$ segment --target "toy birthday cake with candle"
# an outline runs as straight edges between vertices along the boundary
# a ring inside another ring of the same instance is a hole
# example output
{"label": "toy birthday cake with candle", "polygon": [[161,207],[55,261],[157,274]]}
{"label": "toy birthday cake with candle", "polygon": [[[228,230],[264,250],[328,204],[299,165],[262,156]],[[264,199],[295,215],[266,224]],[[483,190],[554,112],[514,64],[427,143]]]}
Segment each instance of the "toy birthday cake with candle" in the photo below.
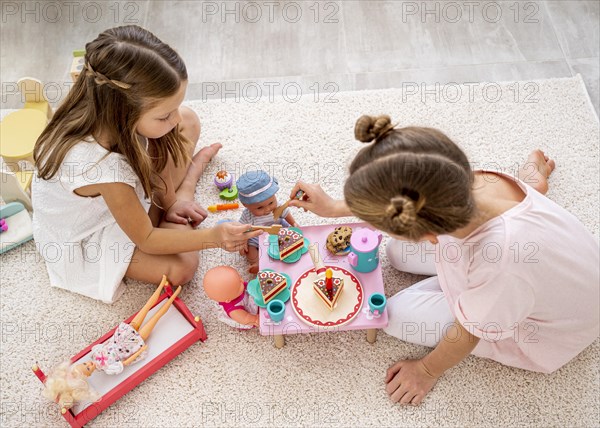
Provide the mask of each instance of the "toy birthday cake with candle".
{"label": "toy birthday cake with candle", "polygon": [[282,228],[278,234],[278,240],[280,256],[280,261],[303,249],[304,245],[304,240],[303,235],[293,230],[286,228]]}
{"label": "toy birthday cake with candle", "polygon": [[343,290],[344,284],[343,278],[333,277],[331,269],[326,269],[325,278],[321,277],[314,281],[313,285],[313,289],[319,297],[327,306],[332,312]]}
{"label": "toy birthday cake with candle", "polygon": [[260,288],[263,298],[265,304],[266,304],[287,287],[287,282],[286,278],[282,275],[278,273],[270,271],[260,271],[257,276],[259,283]]}

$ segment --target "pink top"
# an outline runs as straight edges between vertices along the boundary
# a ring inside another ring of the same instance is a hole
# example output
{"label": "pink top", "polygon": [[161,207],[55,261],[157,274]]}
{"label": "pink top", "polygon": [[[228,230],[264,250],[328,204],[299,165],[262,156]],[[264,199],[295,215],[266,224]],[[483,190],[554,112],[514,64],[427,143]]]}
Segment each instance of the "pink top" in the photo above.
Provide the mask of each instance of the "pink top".
{"label": "pink top", "polygon": [[485,223],[464,239],[458,239],[447,235],[439,236],[439,255],[436,265],[441,287],[457,320],[472,334],[482,338],[472,354],[493,359],[506,365],[547,373],[555,371],[577,355],[599,336],[600,267],[598,240],[574,216],[528,185],[515,180],[526,195],[523,201],[511,209]]}
{"label": "pink top", "polygon": [[244,290],[238,297],[233,300],[229,302],[218,302],[222,307],[228,316],[230,316],[230,312],[237,310],[246,310],[242,302],[244,298],[247,291],[247,282],[244,282]]}

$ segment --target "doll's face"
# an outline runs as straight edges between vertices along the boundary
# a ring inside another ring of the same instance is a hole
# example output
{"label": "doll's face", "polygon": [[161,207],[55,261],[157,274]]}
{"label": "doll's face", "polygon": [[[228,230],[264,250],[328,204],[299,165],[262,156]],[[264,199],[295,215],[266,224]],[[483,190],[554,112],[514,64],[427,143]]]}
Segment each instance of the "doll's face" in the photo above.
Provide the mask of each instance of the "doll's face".
{"label": "doll's face", "polygon": [[277,199],[275,194],[273,196],[263,201],[251,204],[243,204],[254,216],[262,216],[270,214],[274,211],[277,206]]}
{"label": "doll's face", "polygon": [[78,372],[87,377],[91,375],[94,371],[95,370],[95,366],[93,362],[92,361],[88,361],[88,362],[83,363],[76,366],[75,368]]}

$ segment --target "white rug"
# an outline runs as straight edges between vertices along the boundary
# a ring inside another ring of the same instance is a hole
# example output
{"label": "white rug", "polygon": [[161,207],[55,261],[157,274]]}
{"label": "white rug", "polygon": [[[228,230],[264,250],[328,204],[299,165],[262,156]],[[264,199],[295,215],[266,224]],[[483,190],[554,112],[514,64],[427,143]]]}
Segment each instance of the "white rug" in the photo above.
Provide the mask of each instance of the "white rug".
{"label": "white rug", "polygon": [[[470,357],[443,376],[420,408],[406,408],[391,404],[384,391],[384,370],[398,359],[423,356],[427,349],[406,344],[381,333],[375,346],[366,343],[364,331],[290,336],[284,349],[275,349],[270,338],[258,335],[256,331],[236,331],[216,321],[216,309],[204,294],[200,283],[206,269],[222,264],[231,264],[245,272],[245,262],[235,255],[216,250],[202,252],[200,270],[181,295],[193,312],[202,316],[209,338],[203,345],[197,343],[98,417],[90,426],[172,427],[177,426],[493,426],[600,426],[599,382],[600,344],[598,340],[573,361],[551,376],[505,367],[488,360]],[[475,167],[499,168],[512,173],[532,149],[540,147],[557,161],[548,196],[574,213],[593,233],[598,234],[599,190],[599,124],[580,77],[564,79],[473,86],[457,96],[456,87],[439,88],[437,102],[435,93],[393,90],[340,93],[333,97],[338,103],[316,102],[312,93],[294,104],[281,99],[272,102],[200,101],[187,103],[199,114],[203,123],[201,144],[221,141],[225,146],[210,168],[211,174],[223,167],[235,173],[258,167],[271,170],[281,183],[280,199],[284,199],[296,180],[319,181],[330,194],[340,197],[347,163],[362,145],[353,140],[353,125],[361,114],[387,113],[402,125],[432,126],[444,131],[465,149]],[[39,394],[41,385],[29,368],[35,361],[46,369],[81,349],[120,321],[139,309],[154,289],[154,284],[131,283],[125,295],[112,307],[50,287],[44,266],[32,242],[1,256],[1,426],[66,426],[54,405],[45,403]],[[389,266],[382,250],[386,294],[391,295],[421,278],[396,272]],[[197,197],[205,206],[218,201],[210,176],[199,183]],[[326,221],[298,211],[296,217],[302,225],[322,223]],[[238,217],[233,212],[211,216],[203,225],[210,226],[220,219]]]}

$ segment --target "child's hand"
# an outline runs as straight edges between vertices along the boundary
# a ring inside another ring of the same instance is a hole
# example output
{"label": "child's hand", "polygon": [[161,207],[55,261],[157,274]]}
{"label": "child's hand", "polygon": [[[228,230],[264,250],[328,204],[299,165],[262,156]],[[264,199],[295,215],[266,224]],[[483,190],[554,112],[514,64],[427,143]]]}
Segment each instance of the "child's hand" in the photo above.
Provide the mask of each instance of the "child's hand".
{"label": "child's hand", "polygon": [[208,212],[196,202],[192,201],[183,201],[177,200],[167,211],[165,215],[165,220],[173,223],[184,224],[191,224],[192,227],[196,227],[208,216]]}
{"label": "child's hand", "polygon": [[[319,184],[310,184],[303,182],[298,182],[293,189],[290,196],[292,199],[288,205],[291,206],[302,208],[306,211],[310,211],[322,217],[339,217],[352,215],[344,201],[339,201],[335,200],[325,193]],[[305,193],[303,199],[299,200],[294,197],[300,189]]]}
{"label": "child's hand", "polygon": [[387,382],[386,391],[393,402],[399,402],[402,404],[409,404],[418,405],[433,387],[439,378],[430,374],[421,360],[402,360],[390,367],[387,371],[385,382]]}
{"label": "child's hand", "polygon": [[247,241],[253,237],[257,237],[263,233],[263,230],[249,231],[250,226],[247,224],[242,224],[235,222],[228,222],[217,225],[214,229],[217,235],[218,242],[222,248],[231,252],[238,251],[247,246]]}

